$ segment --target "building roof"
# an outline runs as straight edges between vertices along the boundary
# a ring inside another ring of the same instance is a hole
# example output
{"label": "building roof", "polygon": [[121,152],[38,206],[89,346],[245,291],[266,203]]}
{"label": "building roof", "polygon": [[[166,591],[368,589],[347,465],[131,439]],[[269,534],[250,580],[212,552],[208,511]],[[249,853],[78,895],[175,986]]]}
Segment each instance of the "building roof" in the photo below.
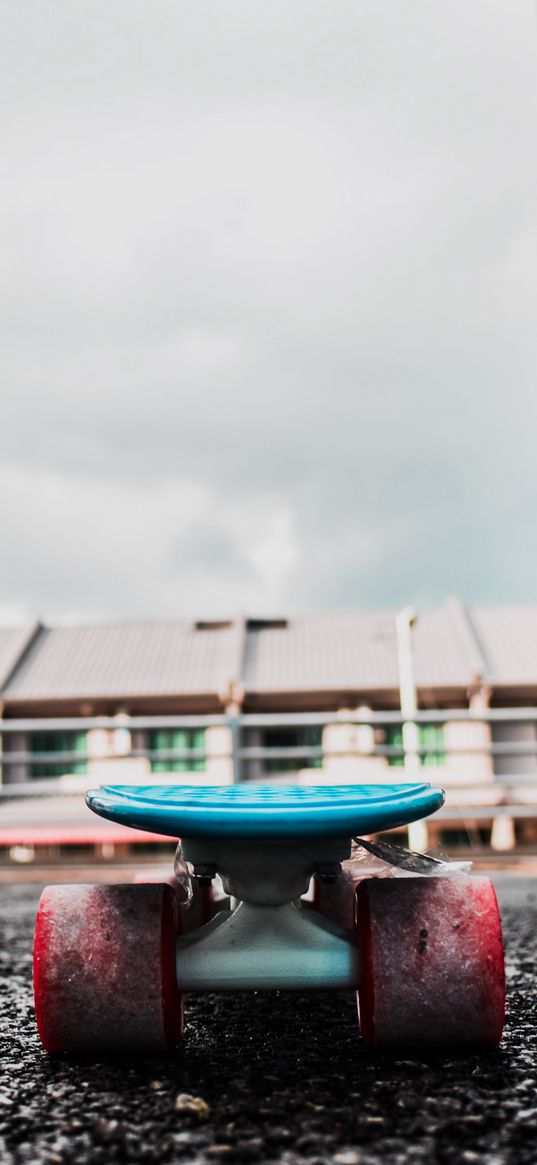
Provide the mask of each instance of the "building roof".
{"label": "building roof", "polygon": [[[395,609],[305,616],[286,619],[209,622],[169,620],[121,621],[101,624],[0,630],[0,686],[2,699],[8,704],[48,701],[118,700],[172,697],[211,697],[225,706],[240,689],[248,696],[299,693],[371,693],[398,690],[398,675]],[[416,683],[420,689],[466,689],[481,677],[496,686],[537,685],[537,606],[464,608],[457,599],[449,599],[440,607],[420,610],[413,634]]]}
{"label": "building roof", "polygon": [[39,629],[38,623],[23,627],[13,628],[0,628],[0,691],[5,688],[14,669],[20,662],[24,653]]}
{"label": "building roof", "polygon": [[516,605],[508,606],[474,607],[470,608],[470,619],[485,660],[486,672],[492,686],[520,686],[537,684],[537,605]]}
{"label": "building roof", "polygon": [[[248,631],[247,638],[244,684],[246,692],[306,691],[321,690],[378,691],[398,688],[397,645],[395,623],[396,611],[345,613],[295,618],[277,627],[259,625],[257,629]],[[449,600],[442,608],[421,611],[414,630],[414,652],[416,680],[419,687],[466,687],[482,674],[484,665],[462,607],[456,600]]]}
{"label": "building roof", "polygon": [[96,698],[219,693],[224,694],[239,665],[238,628],[233,622],[218,624],[193,624],[187,621],[153,620],[42,629],[5,687],[4,698],[18,700]]}

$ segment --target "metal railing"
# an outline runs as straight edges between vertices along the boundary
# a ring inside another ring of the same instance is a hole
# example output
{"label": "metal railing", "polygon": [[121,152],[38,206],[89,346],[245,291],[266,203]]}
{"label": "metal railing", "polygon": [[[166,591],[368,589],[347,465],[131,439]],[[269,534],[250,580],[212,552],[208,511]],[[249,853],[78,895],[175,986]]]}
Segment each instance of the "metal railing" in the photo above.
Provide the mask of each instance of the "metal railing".
{"label": "metal railing", "polygon": [[[232,715],[160,716],[113,716],[0,720],[0,740],[3,746],[0,762],[4,775],[3,795],[13,792],[11,776],[15,766],[28,774],[33,766],[53,770],[58,767],[87,765],[102,761],[120,763],[127,759],[170,764],[172,772],[174,763],[206,765],[209,760],[230,760],[234,782],[248,778],[251,764],[271,763],[296,761],[298,770],[320,761],[326,763],[347,758],[363,761],[383,758],[388,762],[404,761],[405,753],[403,745],[387,743],[377,739],[369,746],[348,744],[344,747],[304,742],[288,747],[248,742],[249,733],[278,729],[326,728],[332,726],[370,727],[376,730],[403,726],[404,719],[400,711],[354,712],[245,713]],[[470,742],[454,745],[445,741],[420,744],[415,751],[420,760],[436,755],[439,771],[455,757],[488,758],[493,766],[496,758],[535,759],[535,772],[491,774],[495,783],[508,784],[537,775],[537,708],[479,709],[439,709],[418,711],[413,718],[416,725],[434,725],[444,728],[450,723],[485,724],[493,729],[495,724],[519,726],[523,723],[536,726],[535,740],[490,740],[479,743]],[[229,749],[208,753],[206,748],[171,748],[131,747],[128,738],[123,745],[116,740],[113,750],[97,755],[91,750],[37,752],[28,747],[28,738],[37,733],[78,733],[100,728],[112,732],[147,733],[157,730],[197,730],[223,726],[230,730]],[[23,747],[11,748],[9,743],[15,735],[23,737]],[[18,794],[26,782],[19,779],[16,784]],[[27,780],[31,790],[36,780]],[[285,762],[282,771],[290,768]]]}

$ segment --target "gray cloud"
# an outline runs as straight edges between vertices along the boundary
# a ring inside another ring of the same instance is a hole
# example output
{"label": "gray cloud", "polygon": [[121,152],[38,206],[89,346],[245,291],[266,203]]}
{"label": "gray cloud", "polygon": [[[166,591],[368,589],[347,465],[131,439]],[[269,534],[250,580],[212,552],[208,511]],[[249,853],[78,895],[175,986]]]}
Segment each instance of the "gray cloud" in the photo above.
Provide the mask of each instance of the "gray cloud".
{"label": "gray cloud", "polygon": [[63,2],[3,7],[3,137],[2,422],[0,432],[3,492],[1,608],[54,615],[294,609],[435,600],[454,590],[469,601],[533,598],[537,563],[535,509],[537,164],[535,150],[537,28],[532,3],[483,0],[465,4],[363,2],[229,3],[100,2],[76,8]]}

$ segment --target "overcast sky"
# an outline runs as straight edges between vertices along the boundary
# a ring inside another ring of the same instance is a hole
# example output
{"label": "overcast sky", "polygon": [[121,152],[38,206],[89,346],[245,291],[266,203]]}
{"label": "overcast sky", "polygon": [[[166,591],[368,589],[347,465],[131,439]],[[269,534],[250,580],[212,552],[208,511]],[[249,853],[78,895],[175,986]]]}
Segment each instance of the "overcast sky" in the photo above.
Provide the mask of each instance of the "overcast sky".
{"label": "overcast sky", "polygon": [[129,616],[259,614],[438,602],[453,592],[467,602],[537,601],[537,20],[533,0],[100,0],[1,2],[1,212],[0,621]]}

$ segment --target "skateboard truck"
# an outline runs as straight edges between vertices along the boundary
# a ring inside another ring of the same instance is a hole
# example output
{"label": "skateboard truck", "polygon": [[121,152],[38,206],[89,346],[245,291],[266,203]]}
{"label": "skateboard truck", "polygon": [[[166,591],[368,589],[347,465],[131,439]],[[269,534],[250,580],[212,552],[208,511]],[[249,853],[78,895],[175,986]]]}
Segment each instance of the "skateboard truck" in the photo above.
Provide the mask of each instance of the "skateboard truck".
{"label": "skateboard truck", "polygon": [[179,938],[177,944],[177,971],[179,988],[184,992],[277,989],[328,989],[357,988],[359,977],[359,955],[355,936],[342,931],[334,924],[311,911],[292,903],[267,907],[243,902],[233,911],[219,914],[202,928]]}
{"label": "skateboard truck", "polygon": [[308,891],[311,877],[318,874],[334,881],[341,869],[341,862],[351,857],[351,838],[282,840],[219,838],[185,838],[180,844],[180,856],[193,870],[195,876],[213,879],[217,872],[221,877],[225,892],[237,900],[263,906],[281,905],[298,899]]}
{"label": "skateboard truck", "polygon": [[301,844],[197,838],[185,840],[181,845],[181,858],[206,877],[208,871],[220,874],[225,892],[240,902],[236,910],[221,912],[203,927],[178,938],[177,949],[178,983],[183,991],[279,988],[296,989],[357,987],[359,971],[356,936],[297,903],[309,887],[311,877],[318,873],[335,881],[342,860],[350,856],[350,840],[305,840]]}

